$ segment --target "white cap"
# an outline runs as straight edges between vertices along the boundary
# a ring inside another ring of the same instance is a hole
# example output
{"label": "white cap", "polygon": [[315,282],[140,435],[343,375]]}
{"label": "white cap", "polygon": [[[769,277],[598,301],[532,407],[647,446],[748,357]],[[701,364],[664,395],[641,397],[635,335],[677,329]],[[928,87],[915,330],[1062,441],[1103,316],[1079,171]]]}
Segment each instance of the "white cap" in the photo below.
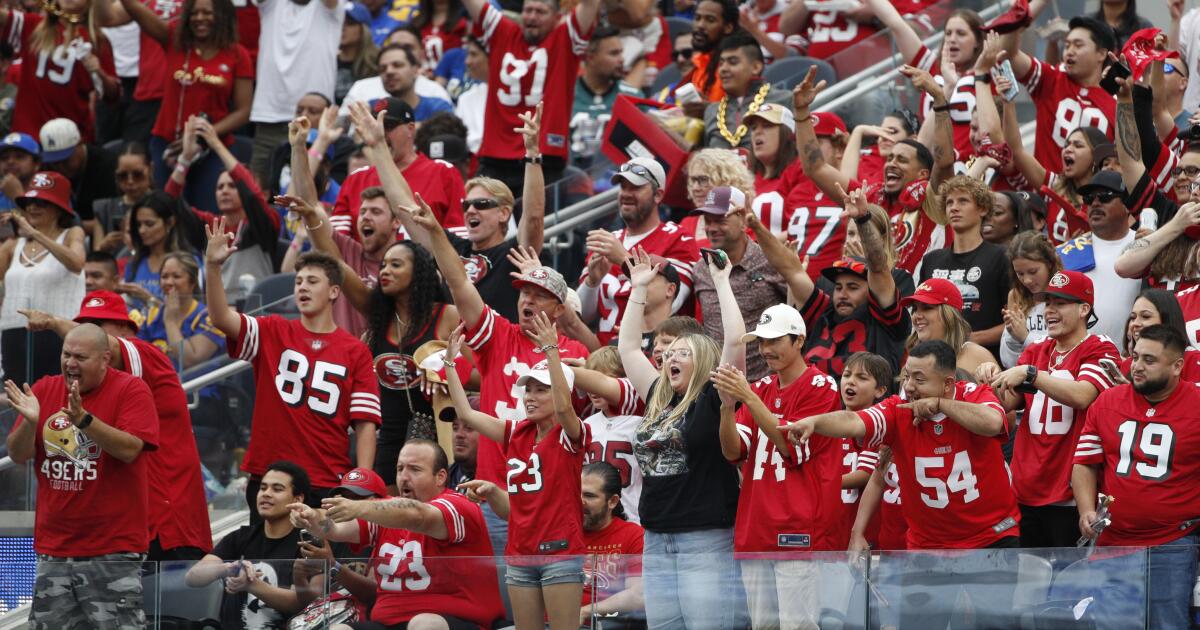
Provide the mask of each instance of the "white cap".
{"label": "white cap", "polygon": [[40,141],[42,149],[42,163],[54,163],[62,161],[70,157],[81,140],[81,134],[76,122],[66,118],[55,118],[45,123],[40,130]]}
{"label": "white cap", "polygon": [[[525,387],[530,380],[534,380],[548,387],[552,386],[547,360],[542,360],[534,366],[529,372],[522,376],[517,380],[516,385],[520,387]],[[561,369],[563,373],[569,389],[573,389],[574,379],[574,371],[565,365],[561,365]]]}
{"label": "white cap", "polygon": [[806,325],[800,313],[794,308],[786,304],[776,304],[763,311],[760,317],[756,328],[743,336],[741,342],[746,343],[758,339],[773,339],[787,335],[806,336]]}

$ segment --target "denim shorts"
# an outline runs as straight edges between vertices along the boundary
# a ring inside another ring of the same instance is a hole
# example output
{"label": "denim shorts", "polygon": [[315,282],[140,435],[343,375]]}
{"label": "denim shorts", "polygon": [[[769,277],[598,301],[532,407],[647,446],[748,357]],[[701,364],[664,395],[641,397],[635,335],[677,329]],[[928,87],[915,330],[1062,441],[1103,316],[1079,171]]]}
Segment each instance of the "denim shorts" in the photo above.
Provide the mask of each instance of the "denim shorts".
{"label": "denim shorts", "polygon": [[557,584],[583,583],[584,579],[582,557],[568,557],[563,559],[539,565],[527,566],[508,565],[505,580],[506,584],[513,586],[537,588]]}

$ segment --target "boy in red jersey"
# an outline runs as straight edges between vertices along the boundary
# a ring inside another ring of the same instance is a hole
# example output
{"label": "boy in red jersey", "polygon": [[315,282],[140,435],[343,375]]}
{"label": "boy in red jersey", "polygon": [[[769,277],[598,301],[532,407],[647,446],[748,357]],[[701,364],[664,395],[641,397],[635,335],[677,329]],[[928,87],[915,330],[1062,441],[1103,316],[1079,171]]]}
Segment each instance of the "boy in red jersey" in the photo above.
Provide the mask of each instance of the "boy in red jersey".
{"label": "boy in red jersey", "polygon": [[[1085,537],[1096,537],[1097,491],[1115,497],[1109,512],[1110,524],[1098,535],[1097,545],[1117,547],[1149,547],[1149,580],[1146,581],[1145,554],[1123,554],[1103,561],[1108,582],[1096,586],[1102,613],[1095,618],[1114,621],[1116,628],[1142,624],[1147,598],[1149,615],[1147,627],[1188,629],[1190,595],[1197,568],[1195,548],[1200,500],[1200,434],[1194,428],[1200,401],[1200,388],[1180,380],[1186,341],[1178,331],[1162,324],[1144,328],[1133,350],[1132,383],[1116,386],[1100,394],[1090,407],[1075,453],[1071,483],[1079,514],[1079,528]],[[1146,583],[1153,585],[1146,598]]]}
{"label": "boy in red jersey", "polygon": [[[251,475],[246,498],[254,521],[257,489],[267,465],[282,458],[295,461],[310,474],[313,490],[305,496],[311,502],[318,501],[340,484],[341,475],[354,467],[372,468],[375,454],[376,428],[381,422],[380,402],[371,353],[366,345],[333,323],[333,303],[341,296],[341,269],[335,259],[316,251],[303,254],[297,263],[294,297],[301,316],[295,321],[276,316],[253,317],[239,313],[228,304],[221,276],[221,265],[235,250],[223,216],[214,225],[206,226],[208,241],[205,264],[206,296],[212,323],[225,334],[230,357],[251,362],[255,370],[256,392],[250,440],[242,468]],[[356,462],[350,463],[348,429],[354,428]]]}
{"label": "boy in red jersey", "polygon": [[480,507],[446,485],[449,472],[447,455],[436,443],[415,438],[404,445],[397,461],[396,481],[400,497],[361,501],[341,497],[325,499],[320,510],[298,503],[290,504],[292,525],[313,531],[330,540],[372,546],[375,555],[370,559],[379,586],[369,620],[352,625],[358,630],[380,630],[406,623],[411,627],[445,627],[455,630],[489,628],[494,620],[504,616],[490,556],[491,548]]}
{"label": "boy in red jersey", "polygon": [[1072,505],[1070,453],[1074,451],[1083,422],[1078,422],[1098,395],[1114,385],[1099,362],[1103,359],[1120,360],[1119,350],[1108,338],[1087,332],[1094,319],[1094,290],[1090,278],[1080,272],[1060,271],[1051,278],[1046,291],[1035,296],[1046,301],[1045,315],[1049,338],[1025,348],[1016,366],[1002,372],[995,363],[982,364],[977,371],[980,382],[990,382],[1008,411],[1024,406],[1024,419],[1018,427],[1011,464],[1013,484],[1022,514],[1021,547],[1072,547],[1078,538],[1076,509]]}
{"label": "boy in red jersey", "polygon": [[[726,365],[719,367],[713,380],[722,396],[720,435],[722,454],[733,463],[741,463],[742,483],[735,523],[734,553],[772,553],[780,555],[835,550],[837,541],[829,524],[838,520],[841,480],[839,440],[818,436],[801,445],[791,445],[779,427],[792,421],[841,408],[835,380],[804,361],[803,350],[806,328],[800,313],[784,303],[763,310],[756,329],[742,336],[742,343],[756,342],[771,374],[750,386],[739,370]],[[748,558],[740,562],[751,620],[755,627],[814,627],[820,618],[819,564],[811,561]],[[733,402],[742,403],[735,415]]]}
{"label": "boy in red jersey", "polygon": [[[892,446],[905,500],[903,507],[909,525],[908,549],[1004,549],[1017,547],[1019,515],[1000,446],[1007,434],[1007,421],[1003,409],[989,387],[956,381],[956,353],[945,341],[931,340],[914,345],[905,364],[904,396],[894,396],[861,412],[842,411],[811,417],[789,425],[793,440],[804,443],[815,433],[831,437],[854,437],[870,447]],[[904,574],[904,588],[914,587],[938,593],[934,597],[903,599],[900,627],[934,627],[948,622],[959,585],[987,584],[986,589],[966,588],[982,627],[1010,626],[1005,616],[1011,613],[1011,586],[1006,589],[994,586],[1012,583],[1016,555],[1004,554],[969,554],[939,559],[939,571],[915,570]],[[923,564],[921,554],[913,554],[908,561]]]}

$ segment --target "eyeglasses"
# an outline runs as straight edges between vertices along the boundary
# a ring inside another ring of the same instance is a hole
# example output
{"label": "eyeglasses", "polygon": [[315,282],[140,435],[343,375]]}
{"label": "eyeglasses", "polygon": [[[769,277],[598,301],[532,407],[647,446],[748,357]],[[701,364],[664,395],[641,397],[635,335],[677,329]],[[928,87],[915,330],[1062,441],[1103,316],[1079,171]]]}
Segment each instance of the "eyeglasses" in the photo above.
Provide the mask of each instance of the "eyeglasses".
{"label": "eyeglasses", "polygon": [[676,61],[680,58],[689,59],[693,56],[694,50],[690,48],[683,48],[685,49],[680,49],[673,52],[673,57]]}
{"label": "eyeglasses", "polygon": [[689,176],[688,181],[690,185],[699,186],[705,186],[709,185],[711,180],[708,176],[704,175],[698,175],[694,176]]}
{"label": "eyeglasses", "polygon": [[1195,179],[1200,173],[1200,167],[1194,166],[1187,166],[1185,167],[1177,167],[1172,170],[1172,175],[1176,177],[1183,175],[1189,179]]}
{"label": "eyeglasses", "polygon": [[115,174],[118,180],[133,180],[135,181],[145,179],[146,175],[144,171],[137,170],[135,171],[117,171]]}
{"label": "eyeglasses", "polygon": [[664,361],[674,358],[684,359],[688,359],[692,357],[692,351],[689,349],[679,349],[677,350],[670,350],[663,353],[662,357]]}
{"label": "eyeglasses", "polygon": [[1087,194],[1082,197],[1085,204],[1091,204],[1095,201],[1098,201],[1103,204],[1108,203],[1119,197],[1119,193],[1108,191],[1109,192],[1091,193]]}
{"label": "eyeglasses", "polygon": [[462,208],[465,213],[470,207],[479,210],[485,210],[499,207],[500,205],[498,200],[487,198],[477,198],[475,199],[464,199],[462,202]]}

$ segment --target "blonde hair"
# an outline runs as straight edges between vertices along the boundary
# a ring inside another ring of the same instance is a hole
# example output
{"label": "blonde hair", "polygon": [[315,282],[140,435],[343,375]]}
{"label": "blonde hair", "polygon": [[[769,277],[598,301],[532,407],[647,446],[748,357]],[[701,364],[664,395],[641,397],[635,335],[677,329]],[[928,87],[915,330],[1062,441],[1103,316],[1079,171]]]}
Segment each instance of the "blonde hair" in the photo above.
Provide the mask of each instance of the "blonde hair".
{"label": "blonde hair", "polygon": [[[941,340],[948,344],[956,353],[960,353],[965,343],[969,340],[972,329],[970,325],[963,316],[960,310],[946,304],[938,304],[936,308],[943,323],[943,335]],[[920,341],[915,330],[912,330],[905,344],[906,351],[910,350]]]}
{"label": "blonde hair", "polygon": [[485,177],[475,177],[466,182],[463,189],[464,193],[475,187],[480,187],[484,189],[494,198],[499,202],[501,207],[514,208],[515,204],[514,195],[507,185],[501,181],[493,178]]}
{"label": "blonde hair", "polygon": [[992,193],[988,186],[979,180],[965,175],[956,175],[943,182],[939,188],[939,204],[945,214],[945,198],[949,193],[962,191],[968,194],[978,209],[984,211],[985,215],[991,212],[995,205]]}
{"label": "blonde hair", "polygon": [[700,150],[693,154],[688,163],[688,175],[698,171],[708,176],[712,186],[729,186],[737,188],[745,194],[748,200],[754,198],[754,178],[743,160],[737,152],[725,149],[706,148]]}
{"label": "blonde hair", "polygon": [[590,354],[585,363],[587,369],[593,370],[615,378],[625,377],[625,373],[619,352],[615,346],[603,346]]}
{"label": "blonde hair", "polygon": [[[67,22],[60,41],[58,26],[64,21],[52,11],[46,11],[45,17],[35,28],[31,34],[30,41],[30,48],[33,53],[49,53],[60,44],[65,44],[74,37],[75,28],[83,28],[97,55],[100,55],[100,48],[107,45],[107,40],[97,25],[99,21],[99,0],[89,2],[80,24],[76,26]],[[52,3],[57,6],[57,2]]]}
{"label": "blonde hair", "polygon": [[667,360],[663,362],[654,392],[647,401],[645,415],[638,430],[655,430],[675,422],[684,416],[688,409],[697,399],[709,380],[709,375],[716,367],[720,359],[720,350],[715,341],[708,336],[696,334],[687,334],[678,338],[672,345],[677,345],[682,340],[692,352],[693,368],[692,376],[682,397],[673,407],[671,406],[676,394],[669,382]]}

